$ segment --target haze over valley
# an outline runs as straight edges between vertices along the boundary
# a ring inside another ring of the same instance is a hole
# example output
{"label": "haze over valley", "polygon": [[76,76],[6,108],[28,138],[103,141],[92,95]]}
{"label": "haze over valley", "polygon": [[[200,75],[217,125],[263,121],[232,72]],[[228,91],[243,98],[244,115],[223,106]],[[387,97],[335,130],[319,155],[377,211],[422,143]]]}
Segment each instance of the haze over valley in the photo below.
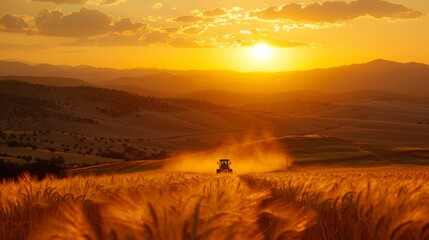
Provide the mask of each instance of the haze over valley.
{"label": "haze over valley", "polygon": [[239,0],[233,1],[107,0],[0,0],[0,240],[300,240],[429,240],[429,76],[429,2],[420,0]]}
{"label": "haze over valley", "polygon": [[[363,64],[303,72],[269,73],[207,72],[180,72],[156,70],[120,70],[85,67],[86,71],[76,67],[36,65],[32,66],[14,62],[2,62],[1,72],[8,74],[0,78],[2,105],[1,121],[4,131],[2,151],[11,158],[18,158],[17,149],[30,156],[62,156],[73,165],[112,162],[122,159],[153,159],[175,157],[192,152],[204,151],[225,147],[234,142],[279,138],[278,142],[290,155],[290,160],[296,163],[330,163],[349,164],[359,162],[363,164],[398,163],[423,163],[429,152],[429,98],[423,96],[429,88],[422,87],[429,72],[429,65],[409,63],[404,64],[378,60]],[[27,74],[36,74],[42,68],[47,76],[16,76],[20,73],[13,66],[25,66]],[[323,91],[316,91],[305,86],[317,86],[316,81],[323,82]],[[117,79],[105,80],[106,74],[114,76],[115,71]],[[314,156],[301,152],[308,148],[312,149]],[[141,76],[127,77],[132,72],[140,72]],[[13,142],[18,142],[14,149],[7,146]],[[67,78],[79,75],[85,79]],[[352,80],[362,76],[366,81]],[[233,85],[248,86],[234,89]],[[309,78],[313,75],[322,76],[317,78]],[[395,75],[395,84],[390,83]]]}

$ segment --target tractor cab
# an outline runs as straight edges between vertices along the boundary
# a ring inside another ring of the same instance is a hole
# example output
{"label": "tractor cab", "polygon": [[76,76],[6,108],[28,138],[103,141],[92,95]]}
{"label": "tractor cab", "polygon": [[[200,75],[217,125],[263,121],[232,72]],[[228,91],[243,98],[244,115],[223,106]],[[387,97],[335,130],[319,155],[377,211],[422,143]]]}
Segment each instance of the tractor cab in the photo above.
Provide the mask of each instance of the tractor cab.
{"label": "tractor cab", "polygon": [[218,162],[218,166],[220,167],[216,170],[217,174],[222,173],[231,173],[234,171],[230,168],[231,162],[229,159],[221,159]]}

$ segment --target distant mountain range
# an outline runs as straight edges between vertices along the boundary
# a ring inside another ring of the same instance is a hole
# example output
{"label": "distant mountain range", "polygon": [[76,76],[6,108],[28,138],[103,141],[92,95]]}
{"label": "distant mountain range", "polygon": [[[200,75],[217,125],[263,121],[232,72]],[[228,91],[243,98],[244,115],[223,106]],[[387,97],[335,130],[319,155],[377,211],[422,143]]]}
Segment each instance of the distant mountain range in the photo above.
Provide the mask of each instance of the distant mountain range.
{"label": "distant mountain range", "polygon": [[[209,90],[237,92],[243,94],[272,94],[291,91],[312,91],[330,93],[350,92],[368,90],[376,90],[418,97],[429,97],[429,65],[414,63],[400,63],[383,60],[377,60],[364,64],[356,64],[325,69],[317,69],[306,71],[283,72],[275,73],[244,73],[225,71],[177,71],[153,69],[127,69],[121,70],[106,68],[97,68],[86,66],[71,67],[67,66],[57,66],[44,64],[38,65],[31,65],[15,62],[0,61],[0,79],[11,78],[33,82],[60,86],[81,85],[93,84],[99,86],[124,90],[144,95],[171,96],[181,96],[195,92]],[[23,76],[32,77],[31,79],[24,79]],[[43,79],[34,77],[52,77]]]}
{"label": "distant mountain range", "polygon": [[90,86],[93,85],[85,81],[73,78],[59,77],[50,77],[42,76],[44,77],[36,76],[0,76],[0,81],[5,80],[14,80],[21,81],[29,83],[56,86],[66,87],[71,86]]}

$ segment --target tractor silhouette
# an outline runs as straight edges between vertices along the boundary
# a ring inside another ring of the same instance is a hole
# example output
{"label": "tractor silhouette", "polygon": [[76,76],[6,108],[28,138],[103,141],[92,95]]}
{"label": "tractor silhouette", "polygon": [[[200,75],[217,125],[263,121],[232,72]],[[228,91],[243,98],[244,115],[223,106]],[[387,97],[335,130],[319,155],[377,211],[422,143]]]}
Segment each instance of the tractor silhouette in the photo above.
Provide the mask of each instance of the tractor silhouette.
{"label": "tractor silhouette", "polygon": [[217,162],[219,166],[219,169],[216,170],[217,175],[218,174],[223,173],[233,173],[233,170],[230,168],[231,162],[229,159],[221,159]]}

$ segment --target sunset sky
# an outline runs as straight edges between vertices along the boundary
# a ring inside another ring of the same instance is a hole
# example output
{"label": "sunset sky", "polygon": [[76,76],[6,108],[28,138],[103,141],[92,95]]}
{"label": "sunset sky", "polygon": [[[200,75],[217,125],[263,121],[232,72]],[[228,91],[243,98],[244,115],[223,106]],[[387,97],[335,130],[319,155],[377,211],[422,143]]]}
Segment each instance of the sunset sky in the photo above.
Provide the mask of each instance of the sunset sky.
{"label": "sunset sky", "polygon": [[181,0],[0,0],[0,60],[15,60],[32,63],[42,63],[124,68],[209,69],[223,69],[239,71],[283,71],[307,69],[365,62],[380,58],[402,62],[418,62],[429,63],[429,1],[423,0],[365,0],[343,1],[293,0]]}

